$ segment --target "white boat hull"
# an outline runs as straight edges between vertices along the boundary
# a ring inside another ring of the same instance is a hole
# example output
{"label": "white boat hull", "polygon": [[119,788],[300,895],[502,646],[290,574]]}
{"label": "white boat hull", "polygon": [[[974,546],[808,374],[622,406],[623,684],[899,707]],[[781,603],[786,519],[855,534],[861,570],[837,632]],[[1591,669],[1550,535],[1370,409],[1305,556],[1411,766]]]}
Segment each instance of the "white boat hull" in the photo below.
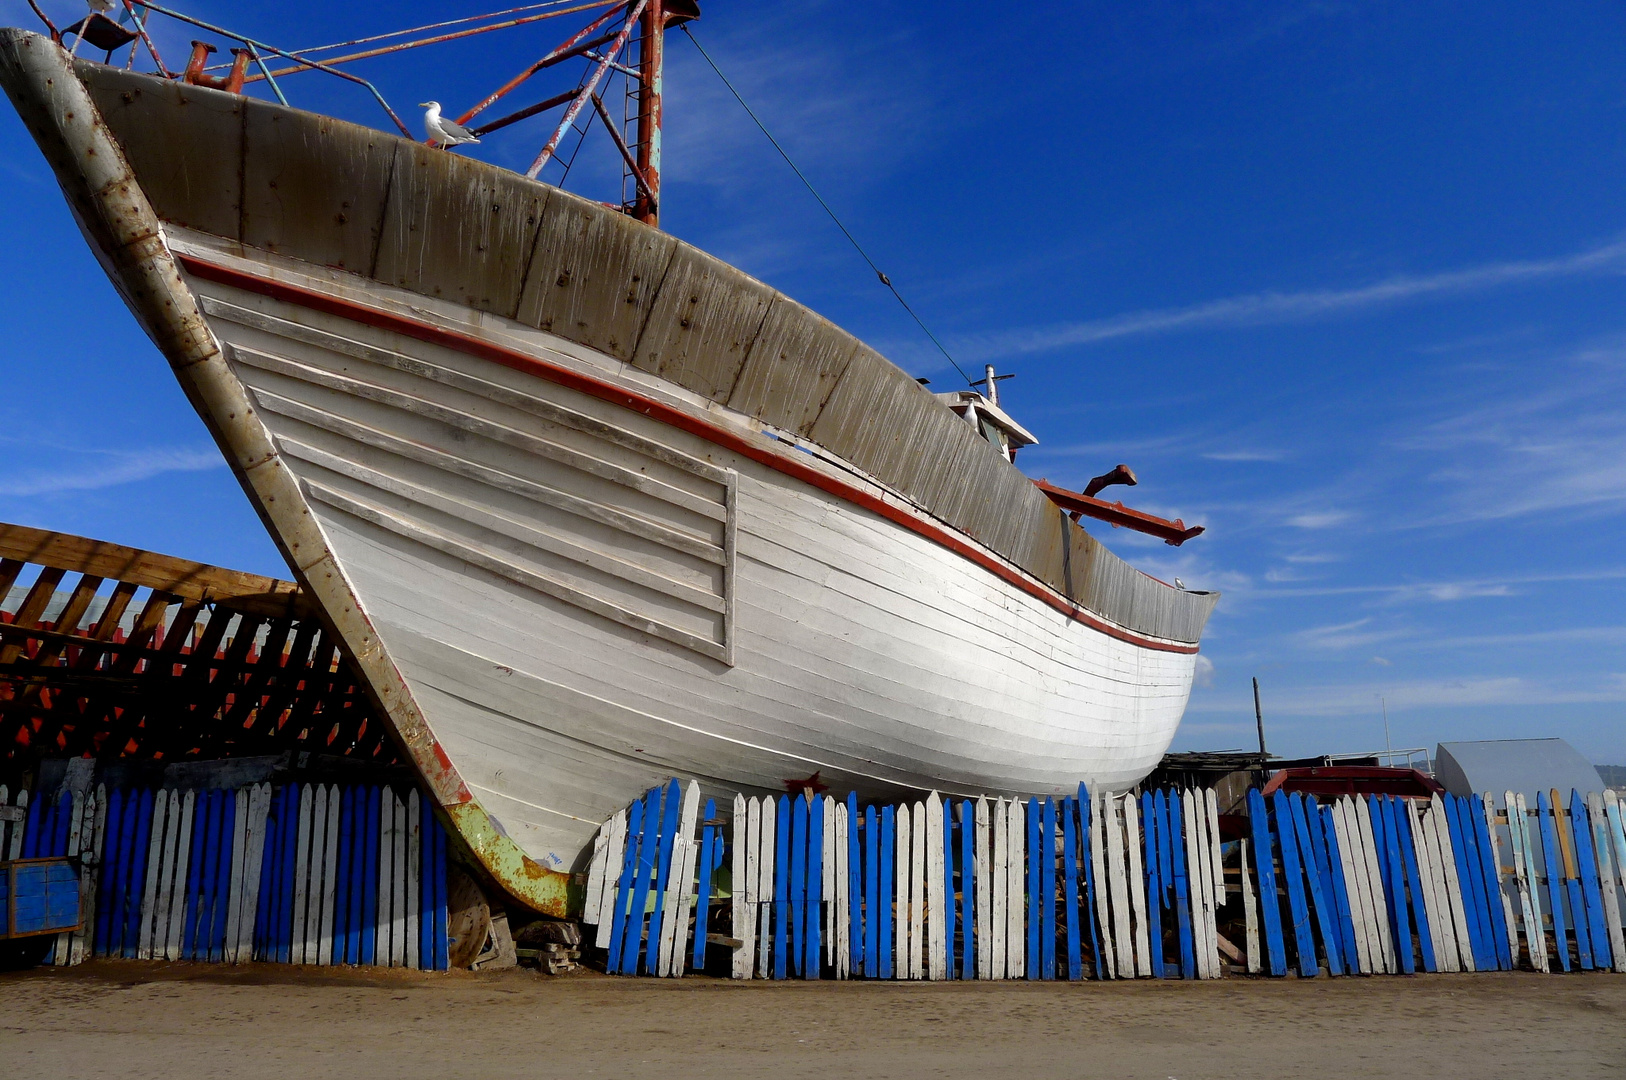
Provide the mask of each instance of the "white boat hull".
{"label": "white boat hull", "polygon": [[[1143,777],[1167,748],[1189,697],[1195,655],[1123,641],[1073,619],[927,538],[836,496],[646,416],[497,364],[280,300],[194,278],[210,326],[257,407],[370,622],[460,775],[509,835],[544,866],[569,866],[602,819],[669,775],[697,776],[724,790],[782,790],[786,781],[815,774],[837,791],[1058,794],[1085,781],[1120,789]],[[715,500],[716,519],[488,436],[459,416],[566,442],[588,459],[665,482],[688,497]],[[535,355],[647,394],[615,361],[517,324],[496,330]],[[655,545],[582,514],[596,507],[710,538],[723,565]],[[573,513],[470,477],[471,473],[532,479],[584,504]],[[292,269],[195,248],[195,254],[285,282],[299,277]],[[633,437],[614,442],[537,416],[558,409]],[[532,410],[448,385],[454,376],[501,389]],[[614,617],[615,611],[646,615],[674,634],[651,634]],[[656,447],[697,468],[678,469],[646,452]],[[469,321],[473,314],[438,305],[444,322]],[[329,293],[344,286],[332,278],[302,283]],[[720,417],[709,413],[762,440],[744,417]],[[656,576],[652,587],[628,578],[632,566]],[[442,419],[413,410],[420,401],[445,409]],[[403,369],[433,364],[433,377]],[[471,521],[462,506],[493,516]]]}

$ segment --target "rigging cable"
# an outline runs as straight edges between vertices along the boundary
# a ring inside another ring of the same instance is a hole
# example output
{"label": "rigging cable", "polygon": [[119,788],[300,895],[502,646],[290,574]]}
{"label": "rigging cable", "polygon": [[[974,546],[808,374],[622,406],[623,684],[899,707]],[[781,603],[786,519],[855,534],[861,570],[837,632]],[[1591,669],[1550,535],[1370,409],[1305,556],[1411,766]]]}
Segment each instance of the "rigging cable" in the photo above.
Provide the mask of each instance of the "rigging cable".
{"label": "rigging cable", "polygon": [[687,24],[681,24],[680,28],[695,46],[702,56],[811,194],[874,272],[878,278],[953,367],[970,386],[976,385],[958,364],[943,344],[902,296],[889,278],[877,265],[803,173],[703,47],[693,35]]}

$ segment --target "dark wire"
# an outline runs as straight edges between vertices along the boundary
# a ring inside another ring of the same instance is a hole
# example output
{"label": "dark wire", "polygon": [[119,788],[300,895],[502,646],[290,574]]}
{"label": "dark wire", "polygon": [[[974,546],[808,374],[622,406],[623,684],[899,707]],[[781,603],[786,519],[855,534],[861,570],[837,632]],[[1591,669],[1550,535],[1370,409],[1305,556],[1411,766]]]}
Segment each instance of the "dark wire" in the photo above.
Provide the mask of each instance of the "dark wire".
{"label": "dark wire", "polygon": [[679,26],[761,131],[824,210],[884,285],[959,374],[972,386],[976,385],[960,367],[942,343],[901,295],[888,277],[876,264],[771,133],[706,51],[693,36],[686,23]]}

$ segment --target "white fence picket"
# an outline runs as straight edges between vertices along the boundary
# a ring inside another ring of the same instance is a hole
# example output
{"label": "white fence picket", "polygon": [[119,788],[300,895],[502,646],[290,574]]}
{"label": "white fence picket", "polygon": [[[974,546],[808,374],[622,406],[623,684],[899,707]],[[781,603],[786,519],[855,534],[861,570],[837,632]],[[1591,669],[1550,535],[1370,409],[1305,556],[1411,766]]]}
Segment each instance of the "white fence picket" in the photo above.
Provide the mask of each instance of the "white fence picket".
{"label": "white fence picket", "polygon": [[987,980],[992,978],[993,954],[993,936],[991,928],[993,919],[992,858],[991,851],[991,811],[986,797],[979,797],[975,805],[972,825],[974,829],[974,864],[973,883],[975,895],[975,916],[974,939],[976,951],[976,974],[978,979]]}
{"label": "white fence picket", "polygon": [[1004,980],[1007,970],[1007,939],[1009,920],[1006,909],[1009,897],[1008,874],[1010,862],[1010,837],[1007,823],[1008,809],[1004,798],[995,799],[992,810],[991,835],[993,870],[991,878],[991,960],[989,977],[994,980]]}
{"label": "white fence picket", "polygon": [[1024,978],[1026,969],[1026,833],[1024,804],[1019,799],[1012,799],[1007,813],[1006,822],[1008,833],[1009,862],[1007,866],[1006,949],[1007,976],[1013,979]]}
{"label": "white fence picket", "polygon": [[1134,924],[1135,946],[1135,971],[1138,976],[1148,977],[1153,974],[1152,970],[1144,869],[1142,863],[1141,836],[1138,799],[1131,794],[1124,796],[1122,804],[1125,830],[1125,845],[1128,862],[1130,906]]}
{"label": "white fence picket", "polygon": [[833,849],[835,866],[833,878],[835,887],[834,912],[835,942],[833,959],[838,979],[848,979],[851,974],[852,938],[853,928],[850,916],[852,900],[851,888],[852,872],[850,848],[852,833],[857,824],[851,820],[848,804],[838,800],[831,800],[834,804],[835,840]]}
{"label": "white fence picket", "polygon": [[748,801],[742,794],[736,794],[733,801],[731,857],[731,934],[741,944],[734,947],[731,957],[731,976],[735,979],[748,979],[752,972],[753,949],[755,933],[755,914],[753,901],[756,891],[756,844],[758,812],[755,798]]}

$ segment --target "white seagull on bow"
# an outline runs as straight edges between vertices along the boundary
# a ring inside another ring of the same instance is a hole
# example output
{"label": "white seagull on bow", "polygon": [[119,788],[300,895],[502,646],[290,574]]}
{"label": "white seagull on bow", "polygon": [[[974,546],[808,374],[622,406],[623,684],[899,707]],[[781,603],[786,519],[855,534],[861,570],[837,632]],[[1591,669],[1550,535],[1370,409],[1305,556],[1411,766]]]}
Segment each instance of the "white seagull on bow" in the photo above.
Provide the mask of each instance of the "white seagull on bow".
{"label": "white seagull on bow", "polygon": [[428,101],[419,105],[426,109],[424,120],[426,134],[432,145],[443,149],[462,144],[479,144],[479,139],[458,123],[442,117],[440,102]]}

